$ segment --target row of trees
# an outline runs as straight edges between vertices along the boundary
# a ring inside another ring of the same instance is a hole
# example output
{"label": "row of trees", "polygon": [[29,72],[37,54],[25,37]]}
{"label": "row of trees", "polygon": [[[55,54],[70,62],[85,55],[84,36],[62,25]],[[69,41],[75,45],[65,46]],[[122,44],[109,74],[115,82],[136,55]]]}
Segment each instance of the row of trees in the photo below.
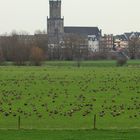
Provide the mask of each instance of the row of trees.
{"label": "row of trees", "polygon": [[48,45],[47,35],[45,34],[25,35],[26,34],[19,35],[14,33],[10,36],[1,36],[0,41],[0,59],[1,63],[5,61],[11,61],[15,63],[13,64],[20,65],[25,65],[25,63],[30,61],[31,62],[30,64],[40,65],[42,60],[75,60],[79,61],[82,59],[87,59],[88,53],[88,47],[85,38],[81,36],[77,35],[73,35],[65,36],[64,41],[62,44],[56,44],[55,46],[51,45]]}
{"label": "row of trees", "polygon": [[[102,51],[98,52],[94,52],[94,53],[89,50],[87,40],[82,36],[74,34],[70,34],[65,36],[64,41],[63,43],[57,44],[54,46],[49,46],[48,43],[47,37],[46,33],[38,32],[38,34],[32,35],[24,34],[20,35],[16,33],[11,34],[13,35],[7,36],[1,36],[0,39],[0,63],[2,63],[5,61],[11,61],[15,63],[13,64],[20,65],[25,65],[27,61],[28,62],[31,62],[27,64],[36,65],[41,65],[42,60],[76,60],[79,64],[81,60],[90,59],[116,59],[116,55],[112,55],[106,47],[107,46],[101,46],[105,48],[106,49],[102,49]],[[140,38],[136,37],[129,40],[129,46],[125,51],[130,58],[133,59],[140,58]]]}
{"label": "row of trees", "polygon": [[129,45],[128,49],[129,55],[131,59],[140,59],[140,38],[138,37],[134,37],[129,40]]}
{"label": "row of trees", "polygon": [[43,48],[41,48],[41,44],[39,45],[38,46],[38,41],[36,40],[33,41],[32,39],[28,40],[27,39],[26,37],[28,37],[27,35],[21,36],[23,37],[22,39],[20,35],[14,34],[10,36],[2,36],[0,40],[0,63],[3,64],[5,60],[6,61],[11,61],[16,65],[25,65],[27,61],[28,63],[30,60],[30,63],[28,64],[35,65],[41,65],[41,63],[45,58],[45,54]]}

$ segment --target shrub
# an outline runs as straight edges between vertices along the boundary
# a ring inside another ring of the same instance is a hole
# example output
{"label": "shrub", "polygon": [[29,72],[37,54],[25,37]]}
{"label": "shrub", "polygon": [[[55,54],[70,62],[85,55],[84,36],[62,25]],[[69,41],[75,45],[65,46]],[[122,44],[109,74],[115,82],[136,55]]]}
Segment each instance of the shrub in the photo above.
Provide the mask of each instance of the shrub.
{"label": "shrub", "polygon": [[123,66],[127,63],[127,59],[125,58],[117,58],[117,66]]}
{"label": "shrub", "polygon": [[42,49],[38,47],[33,47],[31,50],[31,64],[36,66],[40,66],[41,65],[43,60],[44,60],[44,54]]}
{"label": "shrub", "polygon": [[4,61],[4,58],[2,49],[0,47],[0,65],[3,65]]}

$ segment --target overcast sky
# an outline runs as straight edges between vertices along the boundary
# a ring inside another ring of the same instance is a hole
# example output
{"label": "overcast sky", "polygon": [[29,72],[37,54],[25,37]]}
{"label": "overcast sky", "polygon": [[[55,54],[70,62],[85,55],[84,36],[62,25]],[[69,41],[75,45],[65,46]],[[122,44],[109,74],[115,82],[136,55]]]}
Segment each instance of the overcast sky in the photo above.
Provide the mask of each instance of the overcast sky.
{"label": "overcast sky", "polygon": [[[118,34],[129,31],[140,31],[140,0],[62,0],[62,16],[64,16],[64,24],[67,26],[97,26],[104,31],[102,32],[104,33],[109,33]],[[32,34],[34,33],[34,31],[39,29],[42,30],[46,30],[46,21],[47,23],[46,18],[48,14],[49,16],[49,0],[0,0],[0,34],[7,32],[9,33],[13,30],[22,31],[26,31]]]}

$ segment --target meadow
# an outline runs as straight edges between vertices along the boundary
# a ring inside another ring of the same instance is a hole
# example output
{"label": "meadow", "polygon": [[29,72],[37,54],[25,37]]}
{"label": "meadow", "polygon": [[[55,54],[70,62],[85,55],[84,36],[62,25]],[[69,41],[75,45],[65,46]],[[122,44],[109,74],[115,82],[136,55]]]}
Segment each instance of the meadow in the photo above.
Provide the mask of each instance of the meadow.
{"label": "meadow", "polygon": [[[70,135],[71,133],[77,135],[81,133],[88,135],[87,128],[90,132],[94,127],[94,115],[96,115],[96,128],[99,130],[112,130],[106,134],[114,133],[114,130],[126,130],[126,132],[130,129],[134,129],[139,130],[140,128],[140,61],[129,61],[127,65],[123,67],[116,67],[115,61],[99,61],[91,62],[93,61],[82,62],[80,68],[76,67],[76,62],[50,62],[45,62],[45,65],[40,67],[26,66],[19,67],[15,66],[1,66],[0,69],[0,129],[3,130],[3,129],[7,130],[11,129],[14,131],[0,131],[0,137],[9,132],[9,134],[14,133],[19,127],[19,116],[20,118],[20,129],[25,129],[38,130],[38,133],[44,130],[48,133],[48,131],[52,130],[57,133],[61,132],[61,133]],[[22,136],[25,131],[18,131]],[[36,133],[36,131],[31,131],[31,133]],[[96,130],[97,134],[101,131]],[[29,133],[26,130],[25,133]]]}
{"label": "meadow", "polygon": [[[125,67],[116,67],[116,61],[91,61],[81,62],[81,67],[78,69],[76,62],[62,61],[48,61],[42,67],[24,66],[20,67],[9,65],[0,67],[0,140],[29,140],[46,140],[86,140],[99,139],[103,140],[124,139],[139,139],[140,135],[140,83],[140,61],[129,61]],[[93,130],[94,126],[94,117],[96,114],[96,129]],[[19,116],[20,118],[20,124],[19,121]]]}
{"label": "meadow", "polygon": [[113,139],[120,140],[139,140],[140,136],[140,131],[138,130],[93,130],[60,130],[62,131],[56,130],[22,130],[18,131],[14,130],[10,130],[4,131],[6,130],[0,130],[0,140],[94,140],[115,140]]}

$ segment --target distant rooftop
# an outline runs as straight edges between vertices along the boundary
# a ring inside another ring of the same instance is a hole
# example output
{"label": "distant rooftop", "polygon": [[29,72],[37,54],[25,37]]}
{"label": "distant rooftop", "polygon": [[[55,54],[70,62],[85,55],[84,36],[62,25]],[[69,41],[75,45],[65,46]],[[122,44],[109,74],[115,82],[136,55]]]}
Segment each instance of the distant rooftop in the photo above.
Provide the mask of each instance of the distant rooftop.
{"label": "distant rooftop", "polygon": [[60,0],[48,0],[51,1],[62,1]]}
{"label": "distant rooftop", "polygon": [[85,35],[94,35],[99,36],[100,30],[99,31],[98,27],[84,27],[70,26],[65,26],[64,28],[64,32],[67,33],[71,33]]}

